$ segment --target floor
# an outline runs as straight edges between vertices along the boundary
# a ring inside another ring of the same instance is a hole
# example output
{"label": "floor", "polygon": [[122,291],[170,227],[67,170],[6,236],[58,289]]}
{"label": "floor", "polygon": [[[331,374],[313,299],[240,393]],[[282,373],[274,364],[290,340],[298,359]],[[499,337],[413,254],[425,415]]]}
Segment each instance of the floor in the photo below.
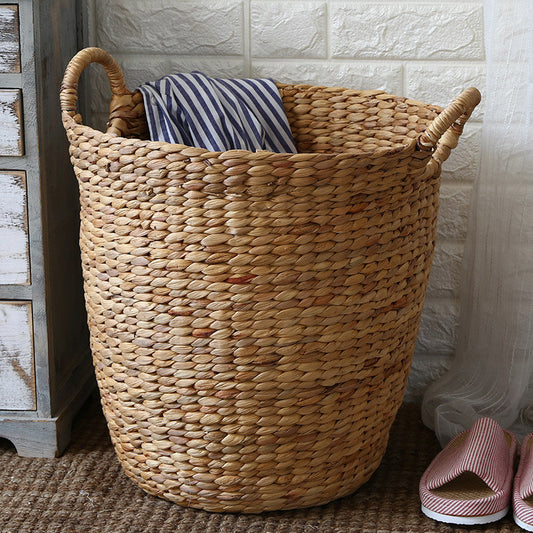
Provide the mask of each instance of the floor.
{"label": "floor", "polygon": [[392,428],[387,452],[381,465],[370,481],[354,494],[323,506],[302,510],[266,513],[258,515],[219,514],[184,508],[144,493],[123,472],[112,448],[97,397],[92,397],[79,414],[74,425],[72,442],[63,456],[57,459],[31,459],[18,457],[9,442],[0,440],[0,533],[38,533],[42,532],[67,533],[249,533],[436,533],[521,532],[509,516],[493,525],[460,528],[438,523],[426,518],[419,510],[418,481],[422,473],[439,449],[434,434],[421,424],[418,405],[403,405]]}

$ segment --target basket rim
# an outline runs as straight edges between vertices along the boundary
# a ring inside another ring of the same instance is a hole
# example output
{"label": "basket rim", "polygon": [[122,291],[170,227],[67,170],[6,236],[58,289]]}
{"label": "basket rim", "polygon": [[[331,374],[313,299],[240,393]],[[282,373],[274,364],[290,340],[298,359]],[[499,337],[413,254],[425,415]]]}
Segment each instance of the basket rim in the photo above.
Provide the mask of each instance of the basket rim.
{"label": "basket rim", "polygon": [[170,143],[166,141],[156,141],[134,137],[124,137],[115,133],[105,132],[77,121],[77,120],[66,112],[62,112],[63,121],[67,130],[82,128],[91,132],[90,137],[95,138],[100,142],[108,142],[112,144],[136,145],[140,148],[144,147],[151,150],[159,150],[166,148],[165,152],[170,153],[180,152],[191,157],[199,157],[203,159],[218,159],[225,160],[238,158],[248,160],[287,160],[291,161],[306,160],[339,160],[357,158],[361,160],[372,160],[394,155],[400,156],[407,152],[408,155],[417,150],[422,155],[431,156],[431,152],[425,152],[418,149],[418,137],[403,136],[406,141],[389,147],[379,147],[370,151],[363,150],[359,147],[352,150],[348,149],[341,152],[274,152],[263,150],[254,152],[242,149],[235,149],[224,151],[211,151],[205,148],[185,145],[177,143]]}
{"label": "basket rim", "polygon": [[[412,104],[436,111],[437,115],[418,135],[416,139],[388,147],[383,146],[368,150],[356,150],[357,146],[347,148],[345,152],[324,154],[313,152],[300,152],[295,159],[310,160],[319,157],[340,160],[347,157],[368,161],[377,158],[416,151],[430,153],[433,157],[427,165],[429,173],[436,170],[449,156],[452,149],[456,147],[464,126],[481,99],[480,91],[473,87],[465,88],[444,110],[439,106],[390,94],[380,89],[366,90],[345,89],[341,87],[329,87],[321,85],[285,84],[294,90],[321,89],[327,92],[348,93],[357,94],[361,97],[372,96],[378,99],[394,98],[408,105]],[[103,66],[107,74],[115,103],[120,108],[123,104],[124,98],[130,98],[134,94],[127,89],[121,68],[112,56],[102,48],[90,47],[81,50],[72,58],[65,70],[60,92],[60,107],[63,114],[63,125],[67,131],[75,124],[82,126],[82,118],[77,109],[79,79],[82,72],[90,63],[97,62]],[[155,148],[169,146],[176,147],[169,152],[177,151],[197,157],[201,155],[222,159],[239,156],[243,160],[255,160],[259,157],[277,159],[280,155],[272,152],[255,152],[243,151],[211,152],[203,148],[186,147],[186,145],[165,143],[150,145]],[[113,136],[85,125],[89,131],[95,132],[89,136],[103,141],[110,140]],[[294,161],[294,157],[284,153],[281,158]],[[113,132],[119,142],[128,139]],[[147,145],[140,138],[133,141]],[[284,91],[283,84],[278,84],[279,89]],[[125,118],[118,115],[114,118]]]}

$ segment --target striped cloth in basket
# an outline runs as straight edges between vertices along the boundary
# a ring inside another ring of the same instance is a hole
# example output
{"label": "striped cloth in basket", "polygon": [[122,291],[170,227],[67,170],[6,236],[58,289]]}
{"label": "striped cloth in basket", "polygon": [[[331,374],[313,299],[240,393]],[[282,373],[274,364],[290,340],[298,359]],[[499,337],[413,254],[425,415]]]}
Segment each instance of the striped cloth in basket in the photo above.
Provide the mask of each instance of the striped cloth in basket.
{"label": "striped cloth in basket", "polygon": [[269,79],[219,79],[211,78],[199,72],[193,72],[189,74],[176,74],[167,76],[157,81],[143,84],[138,88],[143,96],[151,140],[161,141],[205,148],[212,151],[224,151],[232,149],[242,149],[251,151],[264,150],[282,153],[297,153],[291,131],[279,92],[274,82]]}

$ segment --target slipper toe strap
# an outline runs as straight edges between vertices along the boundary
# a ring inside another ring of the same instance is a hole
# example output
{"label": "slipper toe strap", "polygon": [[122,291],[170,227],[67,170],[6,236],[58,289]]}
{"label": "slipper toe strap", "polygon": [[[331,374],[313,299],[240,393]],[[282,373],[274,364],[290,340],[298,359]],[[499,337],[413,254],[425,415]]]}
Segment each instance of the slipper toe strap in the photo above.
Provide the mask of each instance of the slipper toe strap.
{"label": "slipper toe strap", "polygon": [[472,472],[488,485],[494,492],[502,491],[509,477],[509,472],[513,467],[513,457],[506,434],[495,420],[488,418],[481,418],[470,429],[457,436],[443,451],[435,462],[427,476],[427,488],[431,490],[442,487],[465,472]]}

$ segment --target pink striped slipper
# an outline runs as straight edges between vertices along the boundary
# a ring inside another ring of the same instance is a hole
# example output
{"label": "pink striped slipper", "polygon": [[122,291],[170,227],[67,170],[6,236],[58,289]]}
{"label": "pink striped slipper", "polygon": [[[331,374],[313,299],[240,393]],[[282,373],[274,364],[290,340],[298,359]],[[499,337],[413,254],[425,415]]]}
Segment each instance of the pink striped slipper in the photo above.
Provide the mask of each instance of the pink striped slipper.
{"label": "pink striped slipper", "polygon": [[520,461],[514,482],[513,495],[513,500],[514,520],[520,527],[528,531],[533,531],[533,432],[524,438],[522,442],[520,456]]}
{"label": "pink striped slipper", "polygon": [[482,418],[475,422],[472,427],[456,436],[435,458],[423,474],[420,483],[420,495],[423,513],[433,519],[444,522],[458,524],[483,524],[498,520],[506,515],[509,509],[511,497],[511,488],[517,444],[516,439],[512,433],[503,430],[494,419]]}

